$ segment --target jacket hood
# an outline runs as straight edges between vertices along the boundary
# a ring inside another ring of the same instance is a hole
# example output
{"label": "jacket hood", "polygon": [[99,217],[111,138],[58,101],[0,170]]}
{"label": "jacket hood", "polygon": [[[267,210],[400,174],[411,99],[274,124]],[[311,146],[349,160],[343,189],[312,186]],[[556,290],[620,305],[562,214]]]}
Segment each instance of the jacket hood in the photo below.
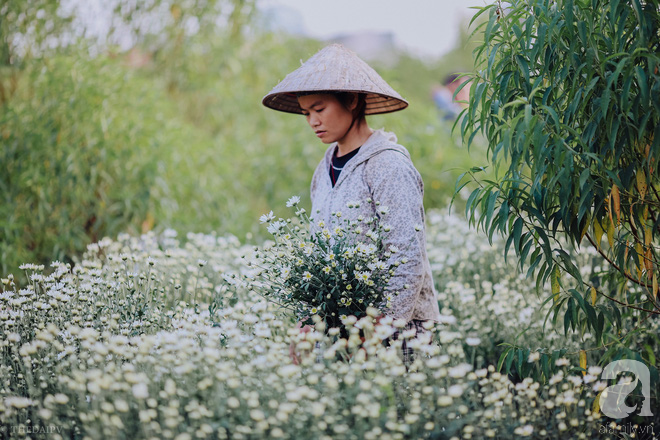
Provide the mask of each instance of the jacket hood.
{"label": "jacket hood", "polygon": [[[346,165],[346,169],[342,171],[335,185],[336,188],[344,180],[343,178],[350,173],[352,169],[376,155],[386,150],[394,150],[401,153],[410,160],[410,156],[406,148],[398,144],[396,135],[391,132],[387,132],[380,129],[374,131],[364,144],[360,148],[358,152]],[[325,165],[326,171],[330,166],[331,162],[337,143],[335,142],[330,145],[326,151],[325,156]]]}

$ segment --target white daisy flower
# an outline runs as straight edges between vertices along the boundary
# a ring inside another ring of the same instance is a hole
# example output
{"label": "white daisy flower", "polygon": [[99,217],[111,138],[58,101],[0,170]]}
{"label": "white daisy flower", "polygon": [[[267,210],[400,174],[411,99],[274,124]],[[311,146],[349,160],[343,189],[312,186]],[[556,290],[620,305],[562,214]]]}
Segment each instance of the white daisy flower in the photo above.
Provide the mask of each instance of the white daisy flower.
{"label": "white daisy flower", "polygon": [[354,271],[355,278],[359,280],[360,281],[365,282],[369,280],[371,273],[367,271],[364,271],[360,272],[356,271],[355,273]]}
{"label": "white daisy flower", "polygon": [[472,346],[477,346],[481,343],[481,339],[477,337],[467,337],[466,340],[467,345]]}
{"label": "white daisy flower", "polygon": [[275,217],[273,211],[271,211],[267,214],[265,214],[260,217],[260,223],[264,223],[272,221]]}
{"label": "white daisy flower", "polygon": [[292,207],[297,205],[300,201],[300,197],[298,196],[292,196],[291,199],[290,197],[286,203],[287,208],[288,207]]}
{"label": "white daisy flower", "polygon": [[273,234],[273,235],[280,231],[286,224],[285,222],[281,221],[276,221],[278,222],[271,223],[268,227],[267,229],[269,233]]}

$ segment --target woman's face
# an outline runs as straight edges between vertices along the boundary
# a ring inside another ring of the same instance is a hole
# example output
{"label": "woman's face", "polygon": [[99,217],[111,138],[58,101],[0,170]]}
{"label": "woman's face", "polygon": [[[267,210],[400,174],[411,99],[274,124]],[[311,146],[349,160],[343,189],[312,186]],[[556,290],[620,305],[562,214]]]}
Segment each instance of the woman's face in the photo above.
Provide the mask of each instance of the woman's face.
{"label": "woman's face", "polygon": [[[353,122],[352,108],[347,108],[342,105],[333,94],[314,94],[297,97],[299,104],[311,128],[323,143],[328,144],[335,142],[341,143],[346,136]],[[352,107],[356,105],[357,100],[354,100]]]}

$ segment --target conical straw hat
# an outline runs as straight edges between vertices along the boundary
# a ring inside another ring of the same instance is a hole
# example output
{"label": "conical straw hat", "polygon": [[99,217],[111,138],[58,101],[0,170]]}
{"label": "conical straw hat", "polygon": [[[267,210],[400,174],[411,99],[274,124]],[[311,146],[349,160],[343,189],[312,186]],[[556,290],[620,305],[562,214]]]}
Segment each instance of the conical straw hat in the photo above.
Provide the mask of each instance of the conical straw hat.
{"label": "conical straw hat", "polygon": [[335,92],[340,91],[366,93],[366,115],[386,113],[402,110],[408,106],[408,102],[404,99],[385,82],[379,74],[353,52],[338,44],[332,44],[322,49],[284,79],[263,98],[262,103],[269,108],[290,113],[302,113],[297,100],[298,94],[313,92]]}

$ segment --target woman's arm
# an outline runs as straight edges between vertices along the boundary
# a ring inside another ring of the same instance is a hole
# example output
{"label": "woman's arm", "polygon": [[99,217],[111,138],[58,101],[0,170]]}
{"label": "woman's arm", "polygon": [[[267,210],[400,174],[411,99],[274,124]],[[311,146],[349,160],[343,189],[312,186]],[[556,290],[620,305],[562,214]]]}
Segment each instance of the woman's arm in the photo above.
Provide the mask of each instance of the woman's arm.
{"label": "woman's arm", "polygon": [[390,226],[391,230],[383,236],[386,251],[393,247],[399,250],[389,258],[394,261],[406,260],[407,262],[399,265],[391,279],[387,290],[393,294],[392,307],[387,313],[396,318],[403,318],[407,323],[411,320],[424,280],[426,264],[426,256],[424,231],[423,184],[421,177],[408,157],[398,151],[386,150],[370,159],[365,168],[365,177],[372,193],[374,202],[381,202],[375,209],[382,223]]}

